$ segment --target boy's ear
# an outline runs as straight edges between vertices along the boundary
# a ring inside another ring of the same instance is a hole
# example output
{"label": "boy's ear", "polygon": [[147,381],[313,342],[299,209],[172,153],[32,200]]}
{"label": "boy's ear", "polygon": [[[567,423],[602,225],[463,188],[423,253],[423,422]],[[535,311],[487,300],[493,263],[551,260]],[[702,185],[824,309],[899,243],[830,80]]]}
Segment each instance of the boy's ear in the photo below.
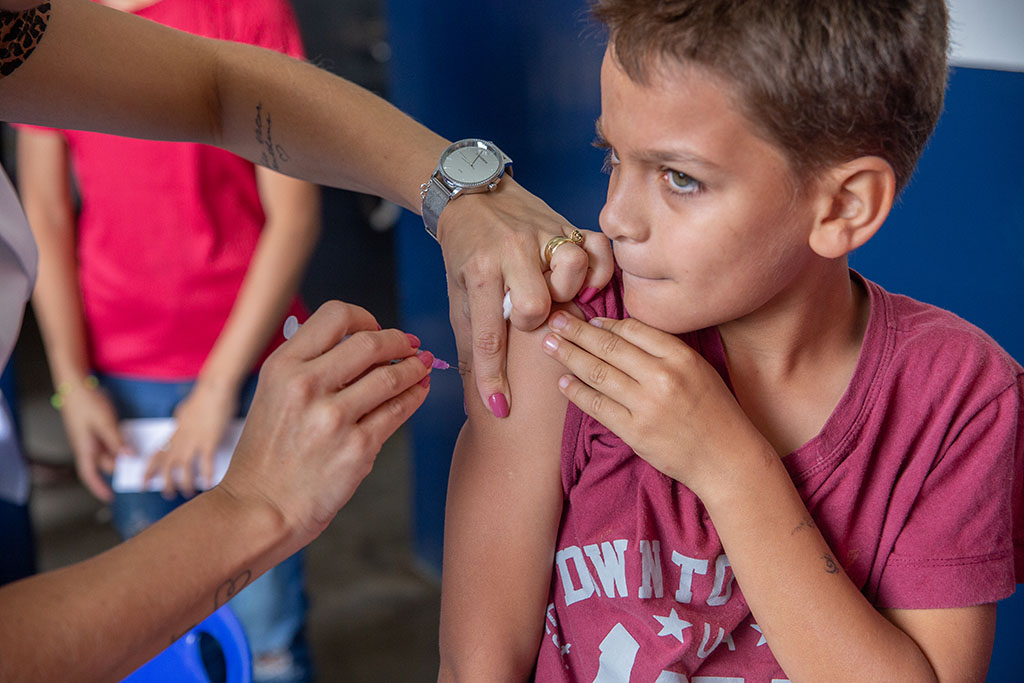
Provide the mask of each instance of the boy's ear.
{"label": "boy's ear", "polygon": [[809,238],[809,246],[819,255],[826,258],[838,258],[844,256],[866,243],[880,227],[888,215],[895,197],[895,177],[892,168],[884,159],[874,156],[866,156],[835,166],[821,185],[823,211]]}

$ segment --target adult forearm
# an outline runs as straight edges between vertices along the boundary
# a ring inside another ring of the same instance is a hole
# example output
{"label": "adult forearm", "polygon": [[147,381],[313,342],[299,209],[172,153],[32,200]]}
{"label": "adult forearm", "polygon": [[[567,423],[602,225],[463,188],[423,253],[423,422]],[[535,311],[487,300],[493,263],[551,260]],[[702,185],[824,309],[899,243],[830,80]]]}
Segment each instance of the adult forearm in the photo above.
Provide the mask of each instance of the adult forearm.
{"label": "adult forearm", "polygon": [[776,659],[793,681],[936,681],[936,676],[923,653],[911,638],[881,615],[853,584],[814,523],[781,461],[765,444],[766,452],[755,465],[728,467],[728,481],[703,498],[745,598]]}
{"label": "adult forearm", "polygon": [[220,145],[254,162],[317,183],[376,194],[418,211],[420,187],[432,170],[447,142],[370,92],[312,65],[257,47],[196,37],[86,0],[52,0],[48,26],[32,56],[10,76],[0,81],[0,118],[9,121],[88,130],[144,138],[201,142]]}
{"label": "adult forearm", "polygon": [[360,87],[313,66],[255,48],[234,44],[219,44],[217,89],[221,124],[219,144],[255,162],[281,172],[322,184],[378,195],[418,212],[420,184],[428,178],[447,142],[382,99]]}
{"label": "adult forearm", "polygon": [[197,497],[134,538],[98,556],[66,568],[20,581],[0,589],[0,613],[9,615],[0,622],[0,680],[65,680],[72,670],[79,681],[120,679],[166,647],[261,573],[295,549],[283,519],[264,503],[236,499],[219,488]]}

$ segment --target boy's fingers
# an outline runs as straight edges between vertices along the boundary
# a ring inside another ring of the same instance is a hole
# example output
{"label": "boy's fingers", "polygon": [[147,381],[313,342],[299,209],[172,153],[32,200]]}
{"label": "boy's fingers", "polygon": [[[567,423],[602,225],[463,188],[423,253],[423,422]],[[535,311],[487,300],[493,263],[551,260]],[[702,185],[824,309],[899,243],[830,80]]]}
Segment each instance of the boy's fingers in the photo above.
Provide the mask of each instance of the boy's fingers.
{"label": "boy's fingers", "polygon": [[675,336],[657,329],[631,318],[621,320],[601,317],[594,317],[588,323],[589,327],[599,329],[618,336],[632,345],[657,358],[664,358],[679,353],[680,347],[685,345]]}
{"label": "boy's fingers", "polygon": [[585,350],[594,357],[611,365],[634,378],[634,370],[639,370],[650,357],[648,353],[630,340],[623,337],[611,330],[599,328],[563,311],[559,311],[552,315],[548,324],[554,334]]}
{"label": "boy's fingers", "polygon": [[629,410],[602,392],[593,388],[573,375],[564,375],[559,380],[559,388],[562,394],[584,412],[621,436],[625,434],[624,430],[630,425],[630,414]]}

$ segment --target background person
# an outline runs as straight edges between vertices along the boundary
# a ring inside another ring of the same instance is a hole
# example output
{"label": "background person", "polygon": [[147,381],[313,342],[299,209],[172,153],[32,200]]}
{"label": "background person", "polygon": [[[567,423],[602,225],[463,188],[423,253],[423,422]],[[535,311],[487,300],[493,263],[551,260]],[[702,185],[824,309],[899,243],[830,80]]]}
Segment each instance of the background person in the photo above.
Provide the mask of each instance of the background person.
{"label": "background person", "polygon": [[[138,140],[88,132],[19,127],[17,185],[39,249],[40,267],[32,304],[42,332],[62,416],[81,479],[97,498],[112,503],[114,525],[123,538],[131,537],[179,505],[213,475],[214,456],[231,419],[245,414],[255,389],[257,364],[282,341],[281,328],[286,314],[308,315],[295,294],[320,230],[319,192],[316,186],[259,166],[209,145]],[[253,680],[296,681],[313,678],[304,630],[306,608],[301,555],[296,554],[252,583],[230,603],[245,630],[253,656]],[[122,0],[105,4],[193,34],[255,45],[300,58],[304,56],[293,8],[285,0]],[[115,458],[127,450],[118,423],[119,419],[175,418],[176,430],[164,449],[154,453],[146,474],[163,476],[163,492],[112,492],[108,484]],[[76,219],[68,170],[72,171],[83,208]]]}

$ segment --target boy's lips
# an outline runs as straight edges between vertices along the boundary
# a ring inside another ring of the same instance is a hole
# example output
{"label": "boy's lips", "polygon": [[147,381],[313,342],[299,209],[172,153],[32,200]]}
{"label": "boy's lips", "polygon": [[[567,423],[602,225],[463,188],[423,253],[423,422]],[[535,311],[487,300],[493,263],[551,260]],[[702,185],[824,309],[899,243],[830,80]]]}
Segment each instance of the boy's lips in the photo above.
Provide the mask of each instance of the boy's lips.
{"label": "boy's lips", "polygon": [[620,267],[624,276],[628,276],[636,279],[650,281],[655,281],[665,279],[663,278],[647,274],[643,274],[633,271],[626,267],[622,267],[620,263]]}

